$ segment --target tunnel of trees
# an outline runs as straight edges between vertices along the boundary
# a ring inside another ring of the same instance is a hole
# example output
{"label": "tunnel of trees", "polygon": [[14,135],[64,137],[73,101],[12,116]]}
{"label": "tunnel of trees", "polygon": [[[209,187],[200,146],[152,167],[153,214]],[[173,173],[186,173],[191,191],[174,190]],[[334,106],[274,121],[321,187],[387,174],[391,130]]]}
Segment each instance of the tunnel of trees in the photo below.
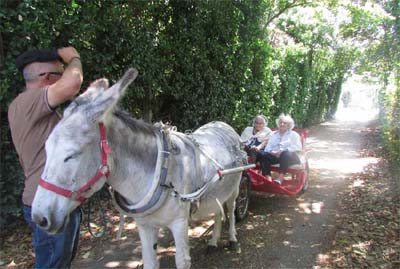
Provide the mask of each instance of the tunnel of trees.
{"label": "tunnel of trees", "polygon": [[313,0],[261,0],[187,1],[175,0],[143,1],[71,0],[67,1],[3,0],[0,4],[0,104],[1,140],[0,148],[1,168],[0,192],[1,226],[20,214],[20,197],[23,184],[23,175],[10,136],[7,119],[7,107],[23,88],[22,76],[18,73],[14,61],[20,53],[33,48],[53,48],[72,45],[80,52],[84,69],[85,87],[96,78],[107,77],[114,83],[129,66],[139,69],[139,77],[125,96],[122,107],[137,117],[152,122],[167,119],[180,130],[193,129],[212,120],[224,120],[239,131],[247,125],[255,114],[265,114],[271,122],[280,112],[291,113],[299,127],[306,127],[332,118],[337,108],[343,83],[352,71],[380,81],[382,131],[392,161],[400,161],[399,105],[400,101],[399,68],[399,18],[400,8],[398,0],[357,1]]}

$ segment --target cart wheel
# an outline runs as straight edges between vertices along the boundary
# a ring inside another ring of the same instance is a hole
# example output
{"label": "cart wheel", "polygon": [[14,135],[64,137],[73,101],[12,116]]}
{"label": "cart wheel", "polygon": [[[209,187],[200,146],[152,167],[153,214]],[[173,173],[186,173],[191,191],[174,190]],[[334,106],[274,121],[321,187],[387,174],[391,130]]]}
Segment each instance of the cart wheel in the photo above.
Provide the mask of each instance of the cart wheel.
{"label": "cart wheel", "polygon": [[246,172],[244,172],[241,179],[239,189],[239,193],[237,198],[236,199],[235,217],[237,222],[239,222],[244,219],[247,215],[248,213],[248,209],[250,201],[251,182],[250,181],[249,177]]}
{"label": "cart wheel", "polygon": [[305,178],[304,185],[301,191],[301,193],[303,193],[308,189],[309,185],[309,166],[308,161],[306,161],[305,176],[304,174]]}

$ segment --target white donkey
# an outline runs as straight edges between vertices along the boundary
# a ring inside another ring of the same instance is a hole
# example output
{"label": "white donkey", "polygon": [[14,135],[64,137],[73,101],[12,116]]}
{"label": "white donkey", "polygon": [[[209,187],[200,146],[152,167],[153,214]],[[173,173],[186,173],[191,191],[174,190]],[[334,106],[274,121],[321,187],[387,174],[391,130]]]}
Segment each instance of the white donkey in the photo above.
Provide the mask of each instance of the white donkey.
{"label": "white donkey", "polygon": [[[61,230],[67,222],[69,213],[97,191],[107,182],[115,191],[114,199],[119,209],[135,217],[137,223],[142,245],[142,255],[145,268],[159,268],[159,262],[156,256],[158,231],[160,227],[168,227],[172,232],[176,247],[175,259],[177,268],[190,268],[190,258],[188,240],[188,221],[190,217],[199,218],[215,214],[215,225],[212,238],[207,245],[216,247],[220,235],[223,204],[227,205],[229,222],[229,239],[233,244],[237,243],[234,214],[235,200],[238,195],[241,171],[224,175],[223,170],[242,165],[243,153],[240,149],[239,135],[228,125],[221,122],[210,123],[200,128],[189,136],[173,131],[165,133],[161,127],[154,126],[132,118],[125,113],[114,109],[127,87],[137,76],[136,69],[129,69],[122,79],[109,88],[107,79],[101,79],[93,82],[86,92],[75,99],[64,112],[63,118],[50,135],[46,143],[47,162],[32,206],[32,218],[43,229],[51,233],[56,233]],[[197,210],[190,210],[193,203],[198,205]]]}

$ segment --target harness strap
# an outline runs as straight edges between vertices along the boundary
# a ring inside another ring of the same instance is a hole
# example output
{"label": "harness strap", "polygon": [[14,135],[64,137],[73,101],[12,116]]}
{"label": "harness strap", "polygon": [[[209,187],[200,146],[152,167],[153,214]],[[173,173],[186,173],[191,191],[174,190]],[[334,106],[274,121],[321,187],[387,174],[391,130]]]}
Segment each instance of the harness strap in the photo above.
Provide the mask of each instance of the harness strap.
{"label": "harness strap", "polygon": [[157,182],[156,188],[150,197],[149,201],[139,207],[136,207],[127,201],[128,200],[118,193],[119,192],[114,191],[113,196],[116,203],[125,213],[134,214],[139,214],[144,213],[155,206],[159,201],[162,195],[163,188],[166,184],[166,181],[168,173],[168,162],[170,153],[166,136],[165,132],[161,130],[162,139],[162,150],[159,150],[159,154],[161,154],[162,158],[161,162],[162,162],[160,174],[159,179],[155,179]]}
{"label": "harness strap", "polygon": [[194,148],[198,150],[202,154],[211,161],[213,162],[218,169],[223,170],[224,168],[224,167],[208,154],[208,153],[201,149],[200,144],[193,138],[191,134],[186,134],[187,138],[196,146]]}
{"label": "harness strap", "polygon": [[200,154],[202,153],[199,149],[199,144],[189,137],[189,135],[174,131],[173,134],[177,136],[188,145],[192,148],[195,155],[195,168],[196,174],[195,178],[199,179],[200,178],[202,177],[202,173],[200,159]]}

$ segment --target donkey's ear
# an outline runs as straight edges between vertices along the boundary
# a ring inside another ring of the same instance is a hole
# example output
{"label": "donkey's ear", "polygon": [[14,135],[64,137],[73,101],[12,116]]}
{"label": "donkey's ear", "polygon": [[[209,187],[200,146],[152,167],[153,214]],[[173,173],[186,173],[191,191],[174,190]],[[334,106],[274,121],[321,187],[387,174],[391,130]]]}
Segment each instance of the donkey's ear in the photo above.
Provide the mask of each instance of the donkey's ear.
{"label": "donkey's ear", "polygon": [[86,91],[74,99],[64,112],[64,118],[67,117],[73,113],[79,106],[87,104],[91,102],[100,94],[106,89],[109,87],[109,83],[107,79],[103,78],[95,81],[90,84]]}
{"label": "donkey's ear", "polygon": [[112,111],[114,107],[123,95],[130,83],[134,81],[138,75],[138,71],[132,68],[125,72],[124,76],[115,84],[107,90],[101,92],[93,101],[90,106],[88,110],[88,115],[91,121],[98,121],[100,117],[104,116],[107,112]]}
{"label": "donkey's ear", "polygon": [[129,85],[131,83],[135,80],[138,74],[138,72],[136,69],[132,68],[128,69],[120,80],[105,92],[109,92],[107,93],[112,94],[114,98],[118,99],[118,98],[122,97],[122,96]]}
{"label": "donkey's ear", "polygon": [[76,102],[80,105],[86,104],[90,102],[93,102],[96,97],[109,87],[109,83],[107,79],[103,78],[102,79],[98,79],[91,83],[87,90],[75,99],[75,103]]}

